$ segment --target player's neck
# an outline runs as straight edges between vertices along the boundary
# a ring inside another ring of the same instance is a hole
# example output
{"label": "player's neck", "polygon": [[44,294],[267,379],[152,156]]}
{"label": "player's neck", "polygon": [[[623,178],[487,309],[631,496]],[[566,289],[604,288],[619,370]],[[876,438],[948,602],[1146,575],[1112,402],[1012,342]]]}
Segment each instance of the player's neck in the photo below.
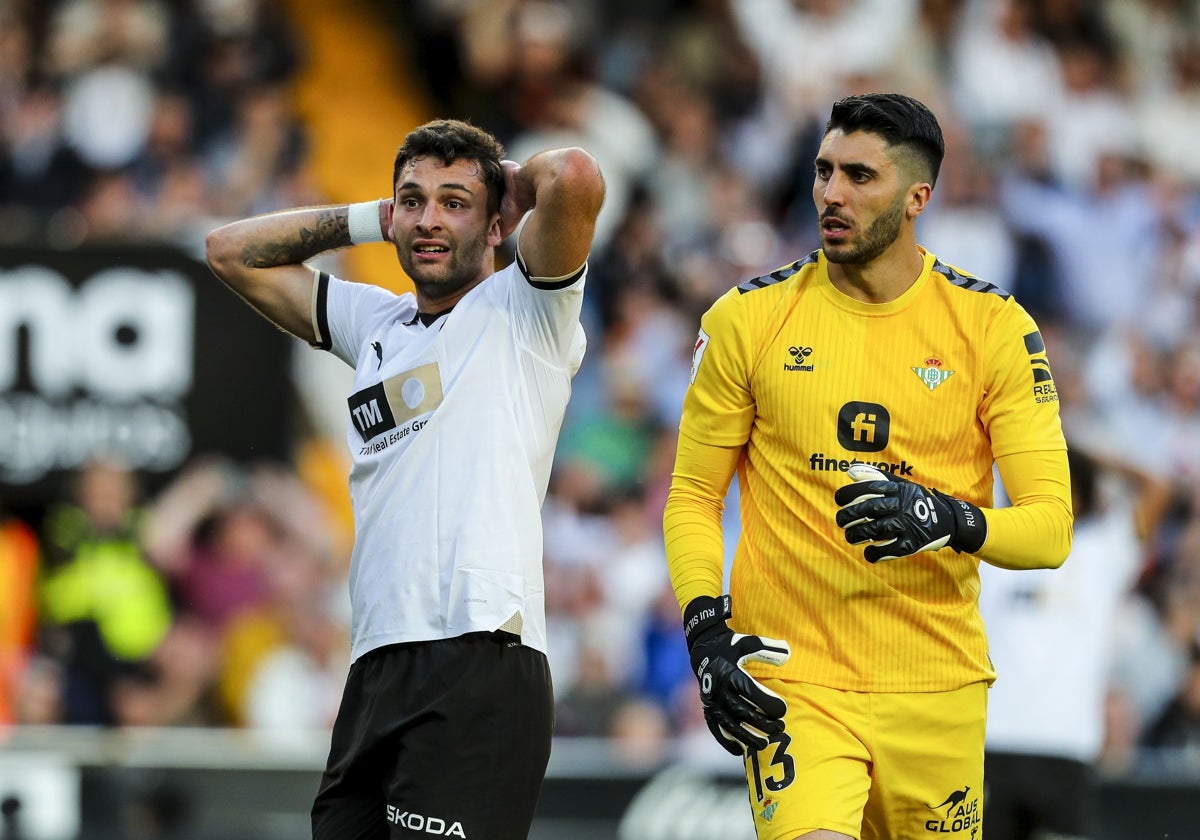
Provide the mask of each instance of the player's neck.
{"label": "player's neck", "polygon": [[414,278],[414,290],[419,312],[423,314],[436,315],[449,311],[469,292],[494,273],[489,262],[480,268],[477,274],[464,283],[451,285],[448,290],[444,284],[420,282]]}
{"label": "player's neck", "polygon": [[886,303],[899,297],[915,283],[924,269],[924,256],[914,242],[903,244],[899,241],[868,263],[840,263],[828,262],[828,271],[831,282],[836,289],[852,299],[875,304]]}

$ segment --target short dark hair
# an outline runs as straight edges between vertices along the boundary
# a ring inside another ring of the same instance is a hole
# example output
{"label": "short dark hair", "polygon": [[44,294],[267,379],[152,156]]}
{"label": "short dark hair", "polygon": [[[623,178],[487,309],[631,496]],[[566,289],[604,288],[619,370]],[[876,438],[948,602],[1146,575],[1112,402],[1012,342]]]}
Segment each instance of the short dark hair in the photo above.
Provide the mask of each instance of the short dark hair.
{"label": "short dark hair", "polygon": [[422,157],[433,156],[441,160],[443,164],[450,165],[458,159],[475,160],[481,165],[481,179],[488,189],[488,212],[496,212],[503,196],[505,182],[501,162],[505,156],[505,148],[494,136],[469,122],[453,119],[441,119],[428,122],[411,131],[405,138],[396,155],[393,170],[393,189],[398,182],[402,171],[411,161]]}
{"label": "short dark hair", "polygon": [[863,131],[877,135],[886,141],[888,145],[906,147],[914,151],[928,166],[930,183],[935,184],[945,152],[945,143],[939,123],[928,107],[916,99],[898,93],[870,93],[846,97],[834,103],[824,134],[836,129],[849,133]]}

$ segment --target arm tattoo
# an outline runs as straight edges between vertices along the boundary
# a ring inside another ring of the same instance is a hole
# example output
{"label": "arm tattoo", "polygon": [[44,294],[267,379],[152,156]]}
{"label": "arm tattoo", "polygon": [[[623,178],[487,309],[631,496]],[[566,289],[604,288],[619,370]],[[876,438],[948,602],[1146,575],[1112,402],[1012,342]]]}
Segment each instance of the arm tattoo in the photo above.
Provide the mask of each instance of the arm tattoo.
{"label": "arm tattoo", "polygon": [[351,245],[348,224],[348,208],[343,206],[321,211],[313,225],[302,225],[297,231],[275,238],[265,238],[247,245],[242,254],[242,263],[250,268],[262,268],[301,263],[323,252]]}

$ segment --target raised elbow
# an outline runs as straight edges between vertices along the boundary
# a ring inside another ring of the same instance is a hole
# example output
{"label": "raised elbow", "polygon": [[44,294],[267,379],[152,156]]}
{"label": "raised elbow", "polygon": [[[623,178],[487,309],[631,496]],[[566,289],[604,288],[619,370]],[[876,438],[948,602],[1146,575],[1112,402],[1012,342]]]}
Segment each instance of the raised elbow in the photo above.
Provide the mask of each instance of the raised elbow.
{"label": "raised elbow", "polygon": [[1063,566],[1069,556],[1069,545],[1068,550],[1051,554],[1046,556],[1044,564],[1041,568],[1050,569],[1058,569]]}
{"label": "raised elbow", "polygon": [[219,278],[228,283],[234,275],[237,262],[234,240],[229,224],[210,231],[206,238],[205,245],[205,260],[211,271]]}
{"label": "raised elbow", "polygon": [[1068,518],[1065,529],[1065,533],[1064,537],[1053,545],[1049,554],[1047,568],[1056,569],[1060,568],[1068,559],[1073,542],[1073,520]]}
{"label": "raised elbow", "polygon": [[1073,541],[1073,517],[1069,507],[1060,504],[1056,506],[1056,515],[1047,531],[1048,538],[1041,542],[1042,548],[1036,568],[1059,569],[1069,557]]}
{"label": "raised elbow", "polygon": [[571,147],[563,150],[555,178],[557,185],[576,197],[589,199],[594,205],[597,213],[605,197],[605,182],[596,158],[582,147]]}

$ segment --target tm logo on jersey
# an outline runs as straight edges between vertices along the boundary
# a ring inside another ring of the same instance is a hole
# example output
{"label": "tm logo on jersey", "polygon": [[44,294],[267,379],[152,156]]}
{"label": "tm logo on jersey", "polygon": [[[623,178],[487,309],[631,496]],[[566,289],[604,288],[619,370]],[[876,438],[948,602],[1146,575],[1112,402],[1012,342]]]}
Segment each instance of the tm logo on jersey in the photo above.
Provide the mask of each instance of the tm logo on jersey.
{"label": "tm logo on jersey", "polygon": [[927,806],[936,813],[936,817],[925,821],[925,830],[930,833],[945,834],[968,832],[971,838],[975,838],[981,830],[982,823],[980,801],[979,795],[970,796],[970,786],[951,792],[941,804]]}
{"label": "tm logo on jersey", "polygon": [[382,382],[353,394],[348,400],[352,421],[364,441],[368,441],[377,435],[396,426],[396,421],[387,400],[384,384]]}
{"label": "tm logo on jersey", "polygon": [[385,432],[431,411],[441,403],[443,396],[439,369],[437,363],[430,363],[402,373],[358,391],[348,398],[351,420],[365,443]]}

